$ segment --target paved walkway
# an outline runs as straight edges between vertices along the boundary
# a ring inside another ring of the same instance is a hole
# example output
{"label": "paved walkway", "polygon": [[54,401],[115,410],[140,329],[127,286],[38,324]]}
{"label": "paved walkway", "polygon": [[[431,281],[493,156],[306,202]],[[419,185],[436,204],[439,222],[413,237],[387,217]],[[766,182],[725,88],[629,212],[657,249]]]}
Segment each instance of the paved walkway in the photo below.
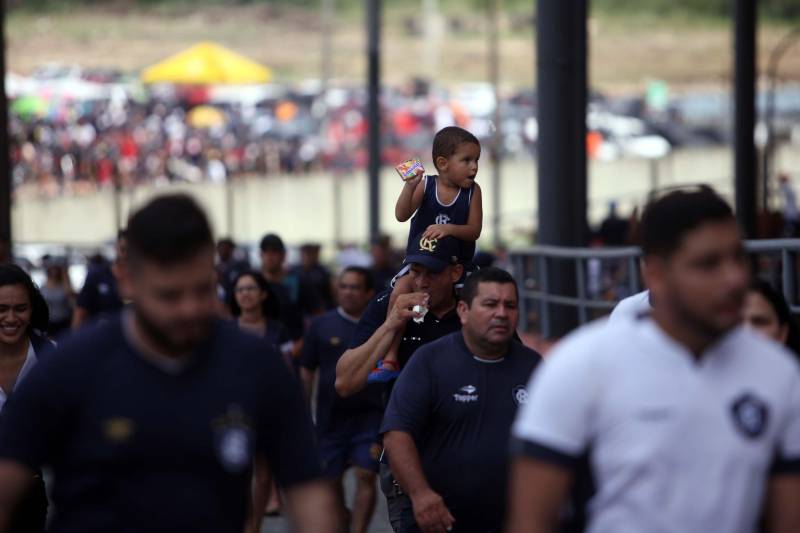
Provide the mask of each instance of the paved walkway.
{"label": "paved walkway", "polygon": [[[384,497],[378,486],[377,491],[376,509],[369,529],[369,533],[392,533],[388,520],[386,502]],[[290,533],[290,528],[285,518],[270,518],[265,521],[262,529],[262,533]],[[352,476],[349,472],[345,477],[345,488],[348,505],[351,505],[355,484]]]}

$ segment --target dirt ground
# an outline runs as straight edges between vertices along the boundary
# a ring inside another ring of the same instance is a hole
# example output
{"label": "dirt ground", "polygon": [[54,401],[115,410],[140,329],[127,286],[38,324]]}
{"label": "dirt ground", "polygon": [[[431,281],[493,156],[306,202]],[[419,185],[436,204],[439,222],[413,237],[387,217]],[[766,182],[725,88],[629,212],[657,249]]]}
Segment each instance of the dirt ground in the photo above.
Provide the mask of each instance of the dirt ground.
{"label": "dirt ground", "polygon": [[[151,10],[101,7],[44,14],[13,12],[7,18],[8,67],[13,71],[27,74],[36,66],[47,62],[73,63],[88,67],[114,67],[133,73],[200,40],[212,40],[232,48],[273,68],[277,80],[288,81],[319,77],[322,69],[321,22],[319,12],[296,9],[277,9],[262,5]],[[664,79],[675,89],[703,87],[720,88],[728,86],[731,75],[732,27],[720,21],[699,21],[603,15],[590,19],[590,76],[594,87],[614,93],[641,90],[650,79]],[[433,75],[444,84],[487,80],[487,37],[481,13],[442,17],[433,40],[410,34],[406,28],[425,24],[420,12],[409,9],[384,13],[384,77],[389,83],[402,84],[415,75]],[[501,21],[501,77],[506,88],[531,87],[535,81],[535,39],[530,14],[506,14]],[[345,83],[363,79],[366,66],[363,13],[337,13],[331,46],[333,77]],[[788,27],[761,24],[759,65],[763,71],[770,51],[787,31]],[[782,79],[800,80],[800,43],[794,53],[786,53],[780,68]],[[454,18],[462,25],[460,32],[447,30]]]}

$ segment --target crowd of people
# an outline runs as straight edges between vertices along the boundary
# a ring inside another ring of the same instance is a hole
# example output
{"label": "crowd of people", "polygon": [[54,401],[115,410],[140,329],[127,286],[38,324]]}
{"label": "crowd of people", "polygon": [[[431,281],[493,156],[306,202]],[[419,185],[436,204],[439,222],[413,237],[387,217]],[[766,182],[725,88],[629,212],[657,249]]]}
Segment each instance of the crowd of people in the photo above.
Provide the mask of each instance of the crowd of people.
{"label": "crowd of people", "polygon": [[[243,175],[301,174],[319,170],[346,172],[367,167],[367,124],[364,112],[365,96],[362,90],[336,89],[324,95],[319,92],[284,89],[253,103],[227,99],[216,101],[210,90],[196,89],[179,91],[154,91],[143,98],[72,99],[47,101],[34,96],[19,96],[38,102],[38,106],[11,106],[10,145],[14,186],[32,185],[40,193],[50,196],[66,193],[81,193],[112,186],[131,187],[145,183],[158,185],[176,181],[220,183]],[[455,123],[464,126],[476,120],[465,107],[457,105],[419,80],[402,89],[387,89],[384,99],[383,158],[388,163],[420,154],[430,136],[444,124]],[[532,116],[532,107],[526,106],[519,120]]]}
{"label": "crowd of people", "polygon": [[[116,261],[94,266],[76,298],[69,329],[54,341],[45,332],[66,321],[58,305],[73,298],[56,261],[42,290],[17,265],[0,265],[0,531],[110,531],[259,532],[265,513],[285,513],[296,532],[366,532],[373,515],[378,484],[387,502],[387,521],[396,533],[666,532],[793,533],[800,531],[800,378],[797,326],[779,292],[753,277],[732,208],[708,186],[676,190],[652,199],[644,209],[638,233],[643,252],[640,272],[649,290],[621,302],[610,318],[585,326],[560,341],[544,358],[518,338],[519,288],[510,272],[493,266],[477,269],[471,260],[482,223],[480,189],[475,182],[481,142],[462,128],[448,127],[437,132],[432,153],[438,176],[410,175],[398,197],[396,217],[412,220],[403,265],[391,264],[376,240],[373,268],[349,264],[334,275],[319,264],[319,248],[304,245],[300,265],[287,268],[285,243],[274,233],[262,237],[258,270],[239,257],[230,238],[214,242],[207,215],[189,195],[161,195],[135,211],[118,240]],[[356,473],[356,493],[348,509],[341,479],[350,467]],[[42,469],[53,473],[52,505],[48,498]]]}

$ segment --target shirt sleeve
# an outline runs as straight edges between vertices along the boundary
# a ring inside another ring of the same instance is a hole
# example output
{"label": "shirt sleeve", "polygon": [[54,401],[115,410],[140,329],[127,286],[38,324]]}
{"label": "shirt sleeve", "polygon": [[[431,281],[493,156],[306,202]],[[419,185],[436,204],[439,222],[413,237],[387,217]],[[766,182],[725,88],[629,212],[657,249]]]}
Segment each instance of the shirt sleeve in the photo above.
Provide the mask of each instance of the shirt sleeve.
{"label": "shirt sleeve", "polygon": [[397,380],[390,397],[380,430],[381,435],[391,431],[402,431],[410,434],[418,441],[427,423],[431,409],[432,401],[432,378],[428,358],[429,351],[424,348],[416,352],[415,356],[411,358]]}
{"label": "shirt sleeve", "polygon": [[554,349],[544,362],[533,373],[528,386],[528,400],[518,413],[512,432],[512,454],[526,456],[571,468],[575,466],[587,447],[590,439],[592,424],[592,411],[595,401],[594,384],[597,378],[592,362],[594,354],[589,343],[567,339]]}
{"label": "shirt sleeve", "polygon": [[785,423],[781,426],[777,444],[777,457],[773,469],[774,474],[787,474],[800,475],[800,371],[796,370],[789,396],[789,404],[786,413]]}
{"label": "shirt sleeve", "polygon": [[300,360],[300,365],[305,368],[312,370],[319,368],[319,357],[318,336],[317,332],[318,326],[318,321],[314,320],[310,325],[304,337],[304,342]]}
{"label": "shirt sleeve", "polygon": [[356,348],[368,341],[379,327],[384,323],[386,319],[391,291],[385,291],[374,298],[365,310],[358,324],[350,343],[349,348]]}
{"label": "shirt sleeve", "polygon": [[49,462],[52,458],[54,447],[65,440],[65,434],[72,425],[77,399],[74,395],[84,387],[79,383],[73,381],[76,376],[70,376],[71,365],[62,364],[65,356],[58,351],[41,360],[18,385],[4,407],[0,421],[0,457],[14,461],[35,469]]}
{"label": "shirt sleeve", "polygon": [[280,358],[276,354],[268,359],[270,367],[266,370],[263,402],[263,409],[266,414],[265,428],[261,431],[259,448],[264,453],[280,487],[288,487],[320,478],[322,473],[320,457],[316,446],[314,433],[310,415],[301,394],[298,382],[291,374]]}

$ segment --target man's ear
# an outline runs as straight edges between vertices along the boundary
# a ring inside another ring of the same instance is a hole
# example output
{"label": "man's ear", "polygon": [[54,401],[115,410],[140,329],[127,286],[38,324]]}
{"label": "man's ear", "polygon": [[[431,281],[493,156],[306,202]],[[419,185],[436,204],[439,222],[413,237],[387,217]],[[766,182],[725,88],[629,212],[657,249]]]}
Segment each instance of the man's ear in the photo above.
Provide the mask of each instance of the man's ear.
{"label": "man's ear", "polygon": [[460,319],[462,325],[466,325],[466,318],[469,308],[464,300],[459,300],[456,309]]}
{"label": "man's ear", "polygon": [[666,259],[658,256],[651,256],[641,262],[641,271],[643,280],[646,287],[650,290],[652,299],[656,299],[656,296],[663,293],[665,285],[667,268]]}
{"label": "man's ear", "polygon": [[118,261],[113,262],[112,268],[112,272],[117,282],[119,294],[123,300],[130,300],[133,293],[131,265],[129,261]]}
{"label": "man's ear", "polygon": [[452,282],[455,283],[462,277],[464,270],[464,269],[463,265],[459,264],[453,266],[451,270],[451,274]]}

